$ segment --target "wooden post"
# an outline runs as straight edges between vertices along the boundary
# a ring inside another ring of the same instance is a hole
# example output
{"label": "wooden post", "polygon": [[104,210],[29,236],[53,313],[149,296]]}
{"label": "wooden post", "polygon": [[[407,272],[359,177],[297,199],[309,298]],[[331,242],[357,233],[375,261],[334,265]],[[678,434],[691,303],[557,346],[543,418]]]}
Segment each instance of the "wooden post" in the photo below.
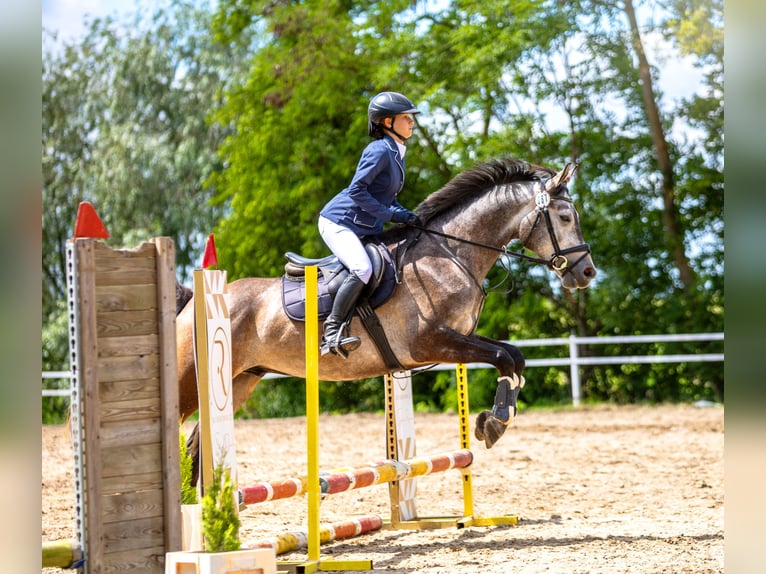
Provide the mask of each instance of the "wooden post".
{"label": "wooden post", "polygon": [[165,552],[181,548],[180,491],[178,440],[178,399],[175,342],[175,271],[173,241],[162,237],[131,250],[113,250],[97,239],[83,238],[68,242],[72,371],[72,416],[78,515],[78,539],[85,561],[86,574],[116,571],[163,573]]}

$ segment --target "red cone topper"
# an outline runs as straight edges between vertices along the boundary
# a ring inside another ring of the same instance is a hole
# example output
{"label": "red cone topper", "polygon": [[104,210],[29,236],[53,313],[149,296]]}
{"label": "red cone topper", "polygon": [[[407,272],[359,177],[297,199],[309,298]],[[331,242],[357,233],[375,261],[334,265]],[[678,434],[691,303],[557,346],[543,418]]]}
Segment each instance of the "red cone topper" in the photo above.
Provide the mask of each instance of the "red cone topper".
{"label": "red cone topper", "polygon": [[76,220],[74,238],[109,238],[110,236],[107,230],[90,202],[84,201],[79,204]]}
{"label": "red cone topper", "polygon": [[203,257],[202,268],[206,269],[211,266],[217,266],[218,262],[213,234],[210,234],[207,239],[204,255]]}

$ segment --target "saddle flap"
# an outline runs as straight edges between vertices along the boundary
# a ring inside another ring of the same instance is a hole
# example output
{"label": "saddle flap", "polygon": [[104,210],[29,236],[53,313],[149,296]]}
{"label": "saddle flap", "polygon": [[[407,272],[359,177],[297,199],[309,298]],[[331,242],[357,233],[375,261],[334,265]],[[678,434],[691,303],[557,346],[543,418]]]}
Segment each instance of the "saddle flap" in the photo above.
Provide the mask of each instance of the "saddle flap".
{"label": "saddle flap", "polygon": [[384,274],[385,268],[385,261],[378,244],[372,243],[366,243],[365,249],[372,264],[373,272],[372,276],[365,289],[363,295],[368,296],[375,291],[380,284]]}

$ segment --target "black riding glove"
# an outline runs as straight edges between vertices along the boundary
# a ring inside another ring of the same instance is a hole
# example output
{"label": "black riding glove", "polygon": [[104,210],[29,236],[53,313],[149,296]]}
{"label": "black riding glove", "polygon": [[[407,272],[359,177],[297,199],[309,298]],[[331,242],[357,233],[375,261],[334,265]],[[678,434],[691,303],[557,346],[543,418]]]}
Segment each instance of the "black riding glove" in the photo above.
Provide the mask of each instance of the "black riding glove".
{"label": "black riding glove", "polygon": [[394,209],[391,219],[392,222],[397,223],[411,224],[415,223],[419,220],[417,216],[414,212],[402,207]]}

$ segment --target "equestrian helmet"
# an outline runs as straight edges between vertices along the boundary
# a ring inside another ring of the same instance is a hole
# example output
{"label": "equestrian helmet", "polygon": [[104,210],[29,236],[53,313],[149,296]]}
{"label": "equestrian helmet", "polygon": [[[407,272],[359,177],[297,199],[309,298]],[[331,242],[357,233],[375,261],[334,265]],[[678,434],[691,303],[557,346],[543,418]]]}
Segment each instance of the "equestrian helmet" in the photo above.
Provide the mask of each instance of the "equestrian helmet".
{"label": "equestrian helmet", "polygon": [[368,132],[371,137],[382,136],[381,129],[379,125],[380,121],[387,117],[391,117],[402,114],[416,114],[420,113],[408,98],[397,92],[381,92],[372,98],[368,107]]}

